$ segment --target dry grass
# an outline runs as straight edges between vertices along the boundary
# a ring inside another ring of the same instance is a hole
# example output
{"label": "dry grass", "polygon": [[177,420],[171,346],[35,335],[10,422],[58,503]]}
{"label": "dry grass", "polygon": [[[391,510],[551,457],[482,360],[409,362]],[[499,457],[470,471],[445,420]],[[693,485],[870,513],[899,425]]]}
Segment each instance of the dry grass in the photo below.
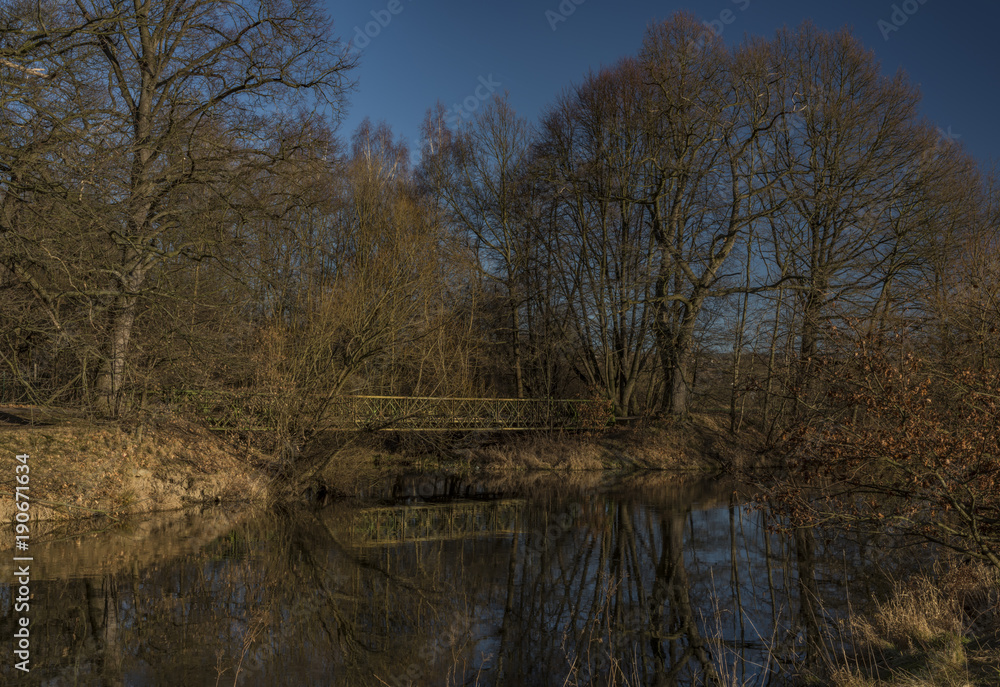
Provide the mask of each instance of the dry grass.
{"label": "dry grass", "polygon": [[470,455],[470,462],[480,465],[485,469],[500,472],[547,469],[552,470],[600,470],[605,467],[603,450],[596,438],[591,436],[570,435],[553,437],[542,435],[519,437],[504,443],[477,449]]}
{"label": "dry grass", "polygon": [[690,421],[677,425],[667,422],[656,423],[632,428],[618,428],[599,433],[536,435],[514,438],[501,444],[476,450],[469,460],[493,471],[542,470],[662,469],[702,471],[722,467],[734,462],[739,450],[713,416],[693,416]]}
{"label": "dry grass", "polygon": [[[76,518],[102,514],[116,516],[123,514],[175,509],[190,503],[263,500],[267,492],[267,480],[254,464],[258,457],[236,448],[201,427],[174,418],[139,431],[127,431],[114,424],[103,425],[77,420],[39,427],[19,427],[0,430],[0,473],[14,475],[15,455],[25,453],[30,455],[30,494],[34,503],[33,519]],[[13,499],[0,496],[0,518],[12,517]]]}
{"label": "dry grass", "polygon": [[997,608],[1000,601],[1000,577],[994,569],[978,562],[955,566],[935,580],[921,575],[904,585],[898,585],[891,599],[878,605],[873,615],[867,618],[852,618],[849,624],[854,641],[854,656],[834,671],[833,684],[837,687],[968,687],[1000,684],[1000,647],[997,643]]}
{"label": "dry grass", "polygon": [[[51,414],[33,418],[46,424],[10,426],[0,429],[0,469],[13,476],[16,453],[31,454],[31,490],[34,520],[64,519],[176,509],[192,503],[236,501],[265,502],[277,493],[271,477],[289,465],[266,457],[246,443],[238,445],[164,409],[138,427],[96,423],[85,418]],[[514,434],[490,439],[496,443],[471,447],[463,439],[458,446],[441,445],[442,439],[403,442],[395,446],[373,437],[337,437],[334,443],[318,442],[313,456],[300,456],[298,467],[309,480],[320,482],[331,495],[349,495],[400,469],[436,469],[444,465],[457,470],[482,471],[482,475],[522,475],[534,471],[596,473],[608,470],[703,470],[719,467],[719,449],[732,443],[710,416],[699,417],[678,425],[664,423],[597,433]],[[13,517],[14,500],[0,495],[0,519]]]}

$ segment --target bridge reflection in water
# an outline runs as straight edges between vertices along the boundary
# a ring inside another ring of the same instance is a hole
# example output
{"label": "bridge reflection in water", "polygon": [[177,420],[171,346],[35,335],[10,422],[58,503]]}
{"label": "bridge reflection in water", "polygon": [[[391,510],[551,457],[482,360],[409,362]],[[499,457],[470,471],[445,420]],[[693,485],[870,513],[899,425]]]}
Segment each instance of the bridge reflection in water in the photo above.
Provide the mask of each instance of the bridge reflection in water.
{"label": "bridge reflection in water", "polygon": [[348,529],[351,545],[358,547],[378,547],[393,544],[409,544],[481,536],[515,535],[522,532],[521,516],[526,501],[513,499],[494,501],[434,504],[421,504],[367,508],[357,511]]}
{"label": "bridge reflection in water", "polygon": [[[902,556],[857,532],[848,537],[817,527],[786,534],[766,508],[750,507],[731,482],[669,474],[624,476],[552,474],[470,481],[427,475],[399,476],[372,486],[363,504],[343,500],[321,510],[228,515],[223,524],[219,511],[179,516],[191,531],[155,527],[138,540],[132,530],[33,544],[32,611],[32,684],[128,685],[373,685],[477,685],[484,687],[610,686],[797,685],[837,647],[848,597],[857,611],[875,594],[876,572],[898,578],[918,562],[910,548]],[[9,662],[0,666],[0,684],[25,682]],[[0,613],[0,632],[14,636],[16,615]],[[12,583],[0,585],[0,599],[10,600],[17,592]]]}

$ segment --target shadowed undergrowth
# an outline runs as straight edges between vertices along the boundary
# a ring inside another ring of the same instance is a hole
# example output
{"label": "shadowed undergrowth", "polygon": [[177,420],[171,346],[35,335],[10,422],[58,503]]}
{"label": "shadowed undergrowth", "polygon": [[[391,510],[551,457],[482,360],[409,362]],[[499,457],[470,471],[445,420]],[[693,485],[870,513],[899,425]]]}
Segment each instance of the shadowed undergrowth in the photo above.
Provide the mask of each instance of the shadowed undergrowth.
{"label": "shadowed undergrowth", "polygon": [[935,579],[921,575],[905,583],[897,584],[893,596],[876,606],[875,612],[866,617],[852,617],[848,623],[855,643],[842,664],[834,670],[832,684],[836,687],[964,687],[996,685],[1000,680],[1000,655],[998,605],[1000,601],[1000,574],[990,566],[980,563],[967,563],[953,567]]}

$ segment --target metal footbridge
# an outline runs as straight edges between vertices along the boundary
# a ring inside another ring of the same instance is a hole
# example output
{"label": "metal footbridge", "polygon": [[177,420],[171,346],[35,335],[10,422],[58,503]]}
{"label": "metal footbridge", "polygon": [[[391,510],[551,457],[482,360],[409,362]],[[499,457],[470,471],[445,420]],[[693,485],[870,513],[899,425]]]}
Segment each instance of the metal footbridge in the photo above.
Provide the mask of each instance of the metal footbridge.
{"label": "metal footbridge", "polygon": [[[381,431],[528,431],[555,429],[593,429],[607,423],[601,419],[601,403],[589,400],[571,399],[453,398],[394,396],[344,395],[329,401],[322,413],[322,424],[330,429]],[[184,390],[174,393],[172,402],[179,408],[205,416],[212,429],[232,431],[268,430],[275,426],[268,397],[259,393],[243,394],[237,392]]]}

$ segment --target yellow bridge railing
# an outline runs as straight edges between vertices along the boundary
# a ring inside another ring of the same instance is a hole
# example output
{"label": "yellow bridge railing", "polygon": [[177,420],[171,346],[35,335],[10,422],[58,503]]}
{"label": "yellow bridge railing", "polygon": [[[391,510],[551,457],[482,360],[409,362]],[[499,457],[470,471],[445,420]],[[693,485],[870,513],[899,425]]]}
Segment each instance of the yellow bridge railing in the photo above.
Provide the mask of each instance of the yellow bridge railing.
{"label": "yellow bridge railing", "polygon": [[338,399],[331,405],[330,414],[344,426],[374,429],[407,430],[468,430],[483,429],[517,431],[558,428],[582,428],[585,417],[583,409],[589,401],[581,400],[549,399],[392,397],[387,396],[351,396]]}
{"label": "yellow bridge railing", "polygon": [[[373,431],[457,431],[466,430],[521,431],[549,429],[592,429],[607,423],[608,418],[602,417],[599,402],[579,399],[448,398],[357,395],[344,395],[331,400],[326,406],[322,416],[324,426],[337,429],[359,429]],[[257,392],[185,390],[172,392],[171,401],[176,407],[205,416],[212,429],[242,431],[273,429],[276,424],[272,407],[274,397]]]}
{"label": "yellow bridge railing", "polygon": [[496,501],[378,507],[362,509],[356,513],[350,521],[349,534],[353,546],[359,547],[446,540],[483,536],[497,536],[514,534],[521,531],[521,513],[524,505],[523,501],[508,499]]}

